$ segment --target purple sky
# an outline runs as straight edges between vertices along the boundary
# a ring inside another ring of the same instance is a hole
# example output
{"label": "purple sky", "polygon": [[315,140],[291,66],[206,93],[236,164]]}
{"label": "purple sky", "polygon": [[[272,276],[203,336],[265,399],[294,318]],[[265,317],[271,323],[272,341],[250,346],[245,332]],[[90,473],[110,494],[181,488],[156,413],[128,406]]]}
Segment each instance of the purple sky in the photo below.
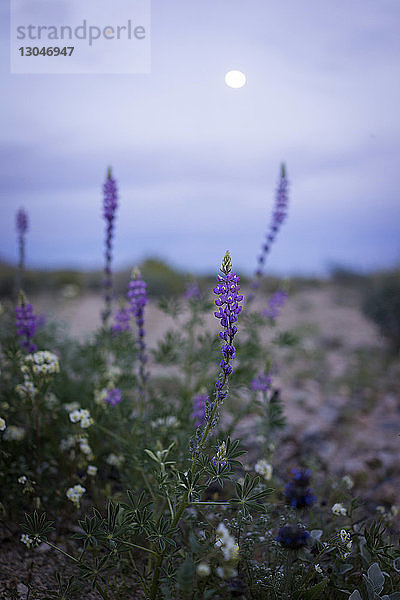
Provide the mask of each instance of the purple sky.
{"label": "purple sky", "polygon": [[[280,162],[285,160],[291,184],[289,216],[267,264],[272,272],[320,273],[333,263],[364,269],[393,265],[400,262],[400,203],[398,177],[400,158],[400,35],[400,2],[396,0],[250,0],[201,0],[152,0],[152,72],[148,75],[9,75],[8,7],[3,2],[0,9],[1,123],[0,161],[1,183],[0,258],[16,261],[15,212],[21,204],[28,211],[31,224],[26,258],[31,266],[78,266],[86,268],[102,265],[103,227],[101,216],[101,188],[108,164],[112,165],[121,190],[114,258],[118,266],[131,265],[151,254],[194,272],[216,270],[227,247],[231,250],[235,267],[252,271],[270,218]],[[225,86],[224,75],[230,68],[245,71],[249,83],[236,91]]]}

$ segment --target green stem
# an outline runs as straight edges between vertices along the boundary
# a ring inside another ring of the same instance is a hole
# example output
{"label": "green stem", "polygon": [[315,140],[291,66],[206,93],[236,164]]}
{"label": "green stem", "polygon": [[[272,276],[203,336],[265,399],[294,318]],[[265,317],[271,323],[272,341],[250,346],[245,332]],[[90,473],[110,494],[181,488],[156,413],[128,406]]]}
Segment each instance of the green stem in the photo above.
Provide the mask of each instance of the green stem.
{"label": "green stem", "polygon": [[40,540],[45,543],[51,547],[76,563],[77,563],[81,562],[76,558],[66,552],[59,547],[55,545],[47,540],[43,539],[44,540]]}
{"label": "green stem", "polygon": [[123,543],[124,544],[137,549],[147,552],[155,556],[158,556],[157,552],[154,551],[150,549],[124,540]]}

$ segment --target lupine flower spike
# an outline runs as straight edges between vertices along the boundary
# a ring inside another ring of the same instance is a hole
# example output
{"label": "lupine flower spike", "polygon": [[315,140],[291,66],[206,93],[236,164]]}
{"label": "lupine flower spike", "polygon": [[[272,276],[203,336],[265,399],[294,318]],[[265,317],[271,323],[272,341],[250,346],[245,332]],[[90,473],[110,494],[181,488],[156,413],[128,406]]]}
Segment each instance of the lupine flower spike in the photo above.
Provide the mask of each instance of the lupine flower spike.
{"label": "lupine flower spike", "polygon": [[24,293],[20,290],[19,297],[19,302],[15,309],[17,334],[20,339],[20,342],[23,348],[29,353],[34,353],[37,349],[37,347],[33,340],[37,327],[38,321],[37,316],[34,314],[32,305],[28,303]]}
{"label": "lupine flower spike", "polygon": [[16,218],[16,227],[18,238],[18,251],[19,255],[18,270],[18,291],[21,287],[22,283],[22,278],[25,266],[25,235],[28,230],[28,218],[27,214],[23,208],[20,208],[17,213]]}
{"label": "lupine flower spike", "polygon": [[129,289],[127,295],[129,301],[131,313],[134,315],[136,323],[138,336],[137,340],[139,367],[139,384],[140,410],[142,412],[145,393],[146,382],[148,377],[145,367],[147,359],[145,340],[144,317],[144,310],[145,306],[148,302],[147,291],[146,292],[147,285],[143,280],[139,269],[135,268],[132,274],[132,278],[129,284]]}
{"label": "lupine flower spike", "polygon": [[279,289],[270,297],[267,308],[262,311],[262,315],[271,319],[274,320],[280,315],[280,310],[284,305],[288,297],[288,293],[283,290]]}
{"label": "lupine flower spike", "polygon": [[228,393],[227,386],[228,380],[233,371],[232,367],[230,363],[236,357],[236,350],[233,344],[234,338],[237,332],[237,327],[235,324],[238,320],[238,316],[242,310],[240,303],[243,299],[243,295],[239,294],[240,288],[240,277],[235,273],[231,273],[232,267],[232,263],[229,251],[227,251],[222,262],[221,269],[221,275],[217,275],[218,284],[213,291],[219,297],[214,301],[219,310],[214,312],[215,317],[220,320],[221,326],[224,330],[219,333],[220,338],[223,342],[221,349],[223,357],[220,363],[221,370],[217,378],[215,386],[215,393],[213,402],[206,400],[206,422],[204,428],[199,427],[196,432],[196,439],[195,446],[191,448],[194,453],[198,453],[201,447],[205,442],[210,431],[216,424],[218,420],[218,407],[222,404]]}
{"label": "lupine flower spike", "polygon": [[125,331],[130,331],[130,323],[131,313],[128,307],[121,305],[118,311],[115,315],[114,319],[114,323],[111,328],[114,334],[118,334]]}
{"label": "lupine flower spike", "polygon": [[272,245],[287,215],[288,197],[288,182],[285,164],[282,162],[279,182],[276,192],[275,203],[271,221],[262,249],[261,253],[258,258],[258,263],[254,278],[251,285],[253,292],[247,299],[248,302],[254,299],[254,292],[259,286],[260,279],[262,276],[267,256],[269,253]]}
{"label": "lupine flower spike", "polygon": [[104,291],[105,307],[102,316],[104,327],[106,325],[111,313],[111,306],[113,286],[112,279],[112,244],[114,232],[114,223],[118,202],[117,187],[116,182],[112,176],[111,168],[109,168],[106,181],[103,187],[104,194],[103,213],[106,223],[105,258],[104,275]]}

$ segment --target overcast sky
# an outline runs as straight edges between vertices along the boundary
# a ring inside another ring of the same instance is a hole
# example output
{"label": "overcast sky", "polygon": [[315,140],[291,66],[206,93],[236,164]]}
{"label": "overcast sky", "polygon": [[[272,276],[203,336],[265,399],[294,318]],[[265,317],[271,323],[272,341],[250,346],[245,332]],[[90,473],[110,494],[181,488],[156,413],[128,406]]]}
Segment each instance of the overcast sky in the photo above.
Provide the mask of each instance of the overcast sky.
{"label": "overcast sky", "polygon": [[[366,270],[400,263],[400,207],[399,184],[400,146],[400,4],[399,0],[152,0],[152,71],[150,75],[9,75],[9,17],[6,2],[1,5],[1,128],[0,161],[1,185],[0,258],[16,262],[15,213],[20,205],[28,211],[31,225],[27,243],[27,259],[30,266],[101,267],[104,226],[101,217],[102,185],[108,165],[112,165],[120,192],[114,256],[117,266],[132,265],[150,254],[193,272],[216,270],[227,247],[237,268],[252,272],[270,219],[281,160],[286,161],[290,184],[290,213],[267,263],[273,273],[320,273],[333,263]],[[238,91],[225,86],[224,75],[230,69],[241,69],[247,76],[247,85]]]}

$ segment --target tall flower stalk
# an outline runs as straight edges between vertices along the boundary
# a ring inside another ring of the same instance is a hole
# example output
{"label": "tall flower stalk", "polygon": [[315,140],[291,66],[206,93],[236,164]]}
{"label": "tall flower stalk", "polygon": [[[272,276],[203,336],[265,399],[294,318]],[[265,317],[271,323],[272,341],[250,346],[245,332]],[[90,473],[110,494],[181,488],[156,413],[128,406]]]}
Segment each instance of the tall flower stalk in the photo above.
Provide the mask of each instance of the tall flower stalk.
{"label": "tall flower stalk", "polygon": [[111,305],[113,293],[112,268],[112,245],[114,233],[114,228],[116,212],[118,205],[118,197],[116,181],[112,176],[111,168],[109,167],[106,180],[103,187],[104,196],[103,207],[103,215],[106,222],[105,258],[104,275],[104,293],[105,307],[102,316],[103,325],[106,327],[111,313]]}
{"label": "tall flower stalk", "polygon": [[19,291],[22,286],[22,281],[25,268],[25,235],[28,230],[28,217],[26,211],[22,208],[20,208],[17,213],[16,218],[16,226],[18,242],[18,258],[19,256],[18,264],[17,287]]}
{"label": "tall flower stalk", "polygon": [[[214,313],[215,317],[220,320],[223,330],[218,335],[223,342],[221,349],[223,357],[220,363],[221,370],[217,378],[213,403],[205,400],[206,405],[205,426],[197,428],[195,445],[192,449],[192,460],[191,475],[195,475],[197,464],[197,457],[207,441],[208,435],[217,422],[218,418],[218,410],[228,393],[228,380],[233,371],[231,362],[237,354],[233,342],[238,329],[235,324],[242,309],[239,303],[243,300],[243,296],[239,294],[240,287],[239,283],[240,277],[235,273],[231,273],[233,264],[228,250],[223,259],[221,267],[221,275],[217,275],[218,284],[213,291],[219,297],[214,301],[219,310]],[[166,550],[158,554],[155,562],[150,593],[151,600],[155,600],[158,596],[160,572]],[[184,511],[189,504],[190,493],[188,489],[184,495],[171,522],[171,530],[176,527]]]}
{"label": "tall flower stalk", "polygon": [[[288,181],[285,163],[281,163],[280,176],[277,189],[276,188],[275,202],[270,225],[263,244],[261,252],[258,258],[258,262],[253,281],[252,280],[251,286],[254,291],[259,288],[260,280],[263,274],[264,269],[267,257],[281,227],[287,216],[288,200]],[[247,298],[248,302],[254,299],[254,292]]]}
{"label": "tall flower stalk", "polygon": [[147,283],[143,280],[139,269],[135,268],[132,273],[132,278],[129,284],[127,296],[129,300],[129,307],[131,312],[135,318],[137,330],[137,340],[139,367],[139,411],[142,415],[144,405],[146,385],[148,376],[146,370],[147,357],[145,340],[144,317],[144,311],[145,307],[148,302],[147,291]]}

